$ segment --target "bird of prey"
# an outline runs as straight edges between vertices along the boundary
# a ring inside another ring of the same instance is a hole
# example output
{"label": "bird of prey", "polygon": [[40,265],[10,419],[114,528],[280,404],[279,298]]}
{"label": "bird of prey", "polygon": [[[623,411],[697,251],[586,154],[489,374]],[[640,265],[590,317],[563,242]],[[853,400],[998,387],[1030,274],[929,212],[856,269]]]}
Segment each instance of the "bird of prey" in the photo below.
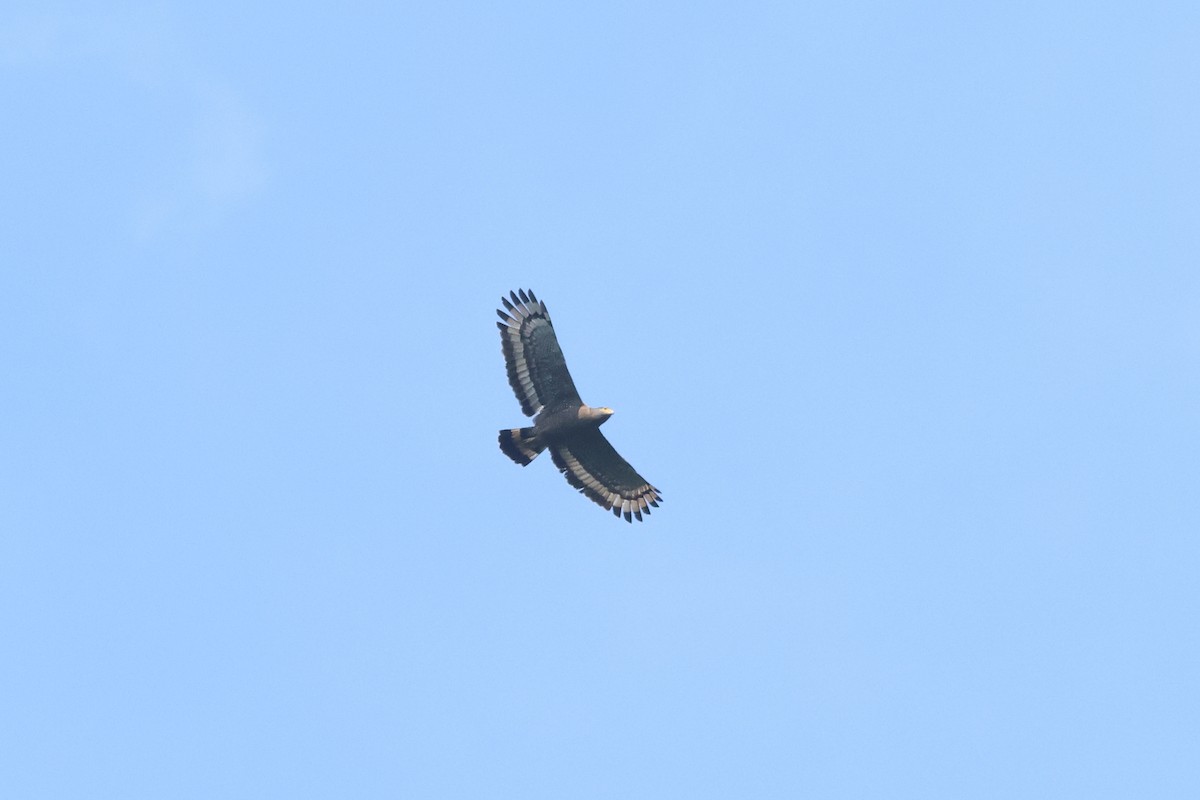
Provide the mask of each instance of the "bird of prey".
{"label": "bird of prey", "polygon": [[501,298],[504,308],[498,310],[500,332],[509,381],[525,415],[535,418],[533,426],[499,431],[500,449],[516,463],[525,466],[545,449],[549,449],[553,462],[570,484],[594,502],[631,522],[635,517],[640,521],[663,499],[660,491],[644,479],[613,447],[598,428],[614,413],[609,407],[590,407],[582,402],[571,377],[544,302],[538,300],[532,291],[519,290]]}

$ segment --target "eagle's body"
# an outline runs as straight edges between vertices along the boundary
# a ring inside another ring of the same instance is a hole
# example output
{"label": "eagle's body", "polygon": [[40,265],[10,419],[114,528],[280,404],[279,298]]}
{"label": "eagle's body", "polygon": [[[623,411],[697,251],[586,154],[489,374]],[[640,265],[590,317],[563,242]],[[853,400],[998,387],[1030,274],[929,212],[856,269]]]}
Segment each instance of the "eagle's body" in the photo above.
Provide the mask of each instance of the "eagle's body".
{"label": "eagle's body", "polygon": [[534,429],[537,436],[548,443],[561,438],[566,438],[585,429],[598,427],[606,421],[612,412],[605,408],[592,408],[582,403],[578,408],[566,408],[558,410],[543,410],[535,419]]}
{"label": "eagle's body", "polygon": [[608,407],[593,408],[583,403],[568,371],[544,302],[522,290],[502,299],[505,310],[499,310],[502,345],[510,383],[525,414],[534,417],[534,426],[500,431],[499,440],[502,451],[518,464],[527,465],[544,449],[549,449],[554,463],[572,485],[601,506],[630,521],[647,513],[661,501],[661,493],[641,477],[613,448],[598,428],[614,413]]}

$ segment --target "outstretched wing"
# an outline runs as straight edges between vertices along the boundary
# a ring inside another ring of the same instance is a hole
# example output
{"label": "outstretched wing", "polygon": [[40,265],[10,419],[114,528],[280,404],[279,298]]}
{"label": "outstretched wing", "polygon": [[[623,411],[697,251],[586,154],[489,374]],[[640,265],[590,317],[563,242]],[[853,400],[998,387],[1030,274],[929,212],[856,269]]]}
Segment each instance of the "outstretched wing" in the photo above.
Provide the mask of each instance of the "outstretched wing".
{"label": "outstretched wing", "polygon": [[525,414],[532,417],[546,408],[554,410],[571,406],[580,406],[582,402],[569,373],[545,305],[535,297],[532,291],[519,290],[519,294],[510,292],[511,300],[501,297],[505,310],[496,311],[503,321],[498,323],[509,381]]}
{"label": "outstretched wing", "polygon": [[552,459],[569,483],[598,504],[631,522],[634,515],[641,522],[643,513],[650,514],[649,506],[657,507],[662,498],[661,492],[639,475],[626,460],[619,455],[597,427],[583,430],[557,442],[550,447]]}

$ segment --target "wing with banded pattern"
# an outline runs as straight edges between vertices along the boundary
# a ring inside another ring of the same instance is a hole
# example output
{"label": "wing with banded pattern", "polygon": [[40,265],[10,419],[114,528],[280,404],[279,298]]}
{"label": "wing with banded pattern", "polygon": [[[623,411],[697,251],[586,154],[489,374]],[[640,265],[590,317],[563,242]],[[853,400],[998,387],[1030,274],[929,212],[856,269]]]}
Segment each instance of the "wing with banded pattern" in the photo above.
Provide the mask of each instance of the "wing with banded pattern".
{"label": "wing with banded pattern", "polygon": [[554,410],[583,404],[568,370],[545,305],[535,297],[533,291],[520,290],[519,294],[510,291],[511,300],[501,297],[504,308],[496,311],[502,321],[498,323],[509,380],[524,413],[532,418],[546,408]]}
{"label": "wing with banded pattern", "polygon": [[625,459],[621,457],[597,428],[581,431],[551,445],[550,450],[553,461],[569,483],[596,503],[631,522],[634,516],[641,522],[643,514],[650,514],[650,506],[657,507],[662,498],[661,492],[639,475]]}

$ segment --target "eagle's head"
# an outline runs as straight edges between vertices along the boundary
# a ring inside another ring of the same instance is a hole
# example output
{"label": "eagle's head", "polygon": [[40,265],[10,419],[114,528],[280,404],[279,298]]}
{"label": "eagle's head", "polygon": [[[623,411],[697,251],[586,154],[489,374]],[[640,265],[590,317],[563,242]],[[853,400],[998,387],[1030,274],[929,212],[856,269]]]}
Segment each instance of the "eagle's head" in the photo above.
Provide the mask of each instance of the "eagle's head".
{"label": "eagle's head", "polygon": [[582,405],[579,410],[579,418],[593,421],[597,426],[602,424],[614,413],[612,409],[607,407],[591,407],[586,405]]}

